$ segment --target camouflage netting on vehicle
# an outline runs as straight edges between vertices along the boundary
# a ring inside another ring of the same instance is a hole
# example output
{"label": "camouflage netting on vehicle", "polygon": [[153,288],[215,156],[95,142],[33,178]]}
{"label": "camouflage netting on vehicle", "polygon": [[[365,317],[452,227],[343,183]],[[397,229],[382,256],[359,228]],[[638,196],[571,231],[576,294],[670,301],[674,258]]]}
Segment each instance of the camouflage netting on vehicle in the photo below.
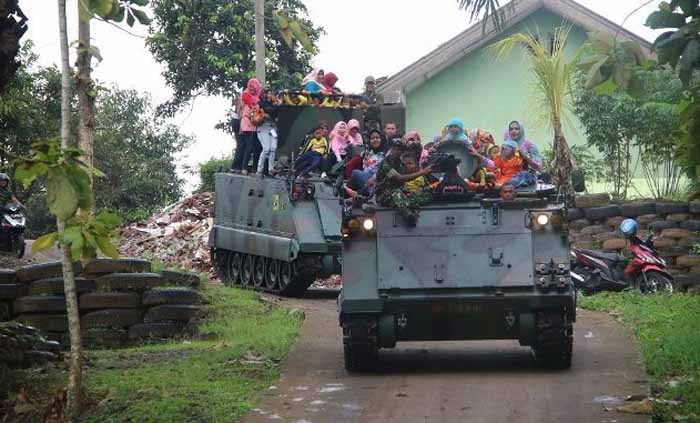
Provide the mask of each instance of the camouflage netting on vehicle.
{"label": "camouflage netting on vehicle", "polygon": [[[195,273],[167,270],[152,274],[151,262],[140,259],[97,259],[84,266],[76,265],[76,282],[83,339],[88,346],[120,346],[127,345],[144,338],[163,338],[189,334],[195,331],[203,310],[201,305],[205,302],[197,289],[200,284],[199,275]],[[24,337],[26,332],[19,323],[28,326],[42,336],[59,342],[66,348],[69,344],[67,315],[60,261],[22,267],[16,270],[0,270],[0,321],[15,320],[9,325],[20,329]],[[10,365],[23,357],[13,353],[4,354],[3,346],[17,344],[4,338],[0,329],[0,362]]]}
{"label": "camouflage netting on vehicle", "polygon": [[633,218],[637,220],[642,238],[650,232],[655,234],[654,246],[669,265],[669,269],[679,290],[700,289],[700,202],[690,202],[640,201],[617,203],[612,202],[608,194],[589,194],[576,196],[575,207],[568,210],[571,243],[579,248],[626,252],[629,244],[623,239],[618,230],[620,223],[626,218]]}

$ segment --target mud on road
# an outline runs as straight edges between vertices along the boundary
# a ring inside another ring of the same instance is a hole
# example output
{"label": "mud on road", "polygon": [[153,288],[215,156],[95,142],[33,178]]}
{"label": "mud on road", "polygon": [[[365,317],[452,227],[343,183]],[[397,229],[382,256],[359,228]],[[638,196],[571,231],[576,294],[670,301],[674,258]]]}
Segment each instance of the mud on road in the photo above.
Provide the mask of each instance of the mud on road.
{"label": "mud on road", "polygon": [[614,410],[627,395],[647,394],[648,389],[633,338],[608,315],[580,310],[575,327],[574,359],[572,369],[564,371],[549,371],[536,368],[529,349],[508,341],[485,341],[399,344],[397,349],[380,351],[380,371],[375,374],[349,374],[344,370],[341,336],[334,299],[306,299],[298,300],[270,299],[305,311],[306,317],[301,338],[286,361],[281,379],[265,393],[258,407],[241,421],[245,423],[274,422],[306,423],[373,422],[398,423],[467,422],[645,422],[649,416],[622,414]]}

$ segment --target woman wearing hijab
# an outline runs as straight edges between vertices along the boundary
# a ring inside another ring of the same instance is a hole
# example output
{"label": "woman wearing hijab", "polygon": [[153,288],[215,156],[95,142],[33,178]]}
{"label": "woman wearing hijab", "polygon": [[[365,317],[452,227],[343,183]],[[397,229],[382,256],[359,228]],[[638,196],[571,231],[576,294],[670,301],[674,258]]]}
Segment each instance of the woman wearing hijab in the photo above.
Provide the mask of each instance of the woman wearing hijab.
{"label": "woman wearing hijab", "polygon": [[347,122],[348,133],[348,137],[350,140],[351,144],[356,145],[363,145],[364,143],[362,136],[360,133],[360,126],[359,121],[355,119],[352,119]]}
{"label": "woman wearing hijab", "polygon": [[251,120],[251,114],[254,106],[258,105],[260,101],[260,96],[262,87],[260,83],[256,78],[248,80],[247,87],[242,93],[240,107],[241,113],[240,132],[240,136],[237,140],[236,148],[232,165],[232,171],[235,173],[247,174],[248,163],[259,142],[257,138],[256,127]]}
{"label": "woman wearing hijab", "polygon": [[323,69],[315,69],[307,75],[302,82],[303,89],[308,92],[312,94],[319,94],[323,92],[324,88],[322,84],[325,75]]}
{"label": "woman wearing hijab", "polygon": [[464,124],[460,119],[454,117],[446,126],[446,131],[443,138],[443,141],[461,141],[471,145],[471,141],[465,133]]}
{"label": "woman wearing hijab", "polygon": [[335,85],[339,79],[333,72],[329,72],[323,76],[323,89],[325,94],[342,94],[342,91]]}
{"label": "woman wearing hijab", "polygon": [[485,155],[488,154],[488,150],[495,145],[495,141],[492,134],[482,129],[477,129],[476,131],[472,132],[471,137],[474,148],[480,153]]}
{"label": "woman wearing hijab", "polygon": [[515,142],[523,160],[528,167],[536,171],[541,171],[543,166],[543,162],[537,146],[531,141],[527,140],[524,125],[519,121],[515,120],[510,122],[509,126],[504,135],[504,141],[511,141]]}
{"label": "woman wearing hijab", "polygon": [[350,145],[350,141],[348,138],[348,126],[346,122],[338,121],[331,132],[331,148],[336,160],[334,161],[339,162],[343,160],[346,154],[348,145]]}
{"label": "woman wearing hijab", "polygon": [[322,69],[314,69],[304,77],[302,81],[302,85],[304,85],[311,81],[319,82],[322,81],[324,74],[324,70]]}

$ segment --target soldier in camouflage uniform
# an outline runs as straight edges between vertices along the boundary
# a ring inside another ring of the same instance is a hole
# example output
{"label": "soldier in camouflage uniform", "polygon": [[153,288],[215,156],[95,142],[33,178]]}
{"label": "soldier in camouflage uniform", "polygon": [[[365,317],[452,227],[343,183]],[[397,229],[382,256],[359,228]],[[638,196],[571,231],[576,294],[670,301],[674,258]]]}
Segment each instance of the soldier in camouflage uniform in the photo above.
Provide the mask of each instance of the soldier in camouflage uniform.
{"label": "soldier in camouflage uniform", "polygon": [[383,103],[383,96],[375,91],[375,79],[371,76],[365,77],[365,90],[362,96],[363,110],[364,108],[363,119],[363,130],[366,139],[368,133],[373,129],[382,131],[381,112],[380,108]]}
{"label": "soldier in camouflage uniform", "polygon": [[[377,202],[383,206],[396,208],[409,226],[415,226],[419,213],[420,206],[428,203],[432,198],[425,182],[422,189],[418,190],[408,189],[407,184],[422,178],[424,182],[427,176],[431,174],[432,170],[430,166],[422,169],[407,169],[402,163],[401,158],[403,154],[407,153],[407,146],[402,143],[392,145],[386,157],[380,165],[376,176],[378,185],[376,195]],[[416,152],[409,151],[409,155]]]}

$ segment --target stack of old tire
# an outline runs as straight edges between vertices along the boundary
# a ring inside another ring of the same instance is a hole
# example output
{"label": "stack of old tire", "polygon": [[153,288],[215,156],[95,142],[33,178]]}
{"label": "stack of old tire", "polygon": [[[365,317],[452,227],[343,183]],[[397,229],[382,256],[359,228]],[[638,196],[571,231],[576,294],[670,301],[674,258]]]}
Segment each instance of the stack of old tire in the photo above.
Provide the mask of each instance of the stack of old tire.
{"label": "stack of old tire", "polygon": [[696,291],[700,289],[700,202],[635,201],[625,202],[612,202],[608,194],[585,194],[575,198],[575,207],[568,210],[570,241],[579,248],[596,249],[607,251],[622,251],[628,247],[627,243],[620,235],[618,231],[619,224],[626,218],[633,218],[638,221],[641,237],[652,231],[656,237],[654,244],[668,264],[678,289],[685,290],[690,289]]}
{"label": "stack of old tire", "polygon": [[[83,340],[89,345],[119,346],[146,338],[165,338],[191,332],[200,314],[199,276],[191,273],[165,270],[159,273],[151,273],[151,262],[138,259],[97,259],[84,266],[76,265],[76,283]],[[4,271],[5,290],[0,289],[0,295],[9,314],[17,321],[39,329],[51,339],[60,340],[64,345],[68,344],[68,325],[61,263],[53,262],[21,267],[15,273]]]}

